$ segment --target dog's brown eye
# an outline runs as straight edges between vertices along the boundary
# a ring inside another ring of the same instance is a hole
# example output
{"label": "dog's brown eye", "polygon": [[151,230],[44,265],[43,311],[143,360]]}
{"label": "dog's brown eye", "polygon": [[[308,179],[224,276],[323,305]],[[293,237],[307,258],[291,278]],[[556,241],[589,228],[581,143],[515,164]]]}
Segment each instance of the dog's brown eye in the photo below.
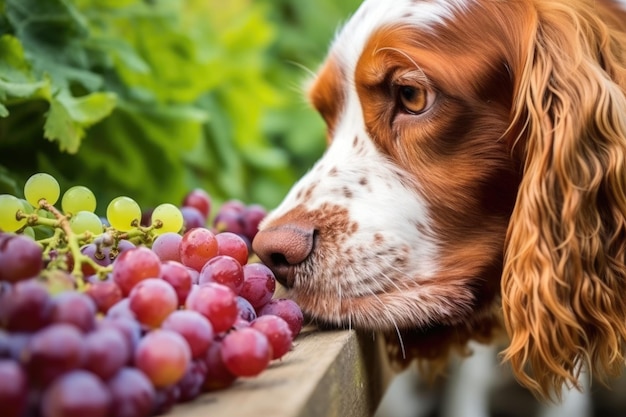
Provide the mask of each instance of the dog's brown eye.
{"label": "dog's brown eye", "polygon": [[427,92],[425,89],[412,86],[399,86],[399,98],[400,102],[403,107],[408,113],[415,114],[419,114],[426,110],[428,102]]}

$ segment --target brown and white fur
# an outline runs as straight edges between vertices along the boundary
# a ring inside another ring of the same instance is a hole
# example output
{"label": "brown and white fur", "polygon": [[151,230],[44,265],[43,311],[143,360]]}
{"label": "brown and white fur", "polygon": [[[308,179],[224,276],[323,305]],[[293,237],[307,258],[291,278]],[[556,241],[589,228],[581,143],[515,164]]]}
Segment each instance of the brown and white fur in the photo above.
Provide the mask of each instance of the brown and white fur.
{"label": "brown and white fur", "polygon": [[578,387],[583,368],[599,379],[619,374],[625,365],[626,322],[626,5],[618,0],[367,0],[343,27],[309,89],[309,100],[328,124],[328,150],[263,223],[252,247],[271,268],[305,312],[318,322],[385,333],[398,363],[417,359],[438,369],[453,351],[463,352],[469,341],[490,342],[503,329],[507,340],[501,359],[509,363],[518,380],[542,398],[559,397],[563,385]]}

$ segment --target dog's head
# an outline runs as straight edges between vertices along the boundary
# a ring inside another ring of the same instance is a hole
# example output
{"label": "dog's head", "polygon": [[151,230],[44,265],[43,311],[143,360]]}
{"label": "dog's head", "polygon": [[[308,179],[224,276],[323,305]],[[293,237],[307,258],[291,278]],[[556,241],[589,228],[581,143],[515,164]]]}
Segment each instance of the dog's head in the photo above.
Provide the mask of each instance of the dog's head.
{"label": "dog's head", "polygon": [[367,0],[337,35],[327,58],[310,87],[309,98],[328,125],[328,150],[262,224],[253,246],[309,316],[321,322],[399,334],[404,358],[425,357],[434,360],[446,356],[451,348],[464,346],[469,339],[488,340],[503,318],[510,343],[504,354],[522,382],[544,396],[559,391],[562,383],[574,384],[583,363],[599,374],[613,373],[623,365],[626,329],[626,14],[593,0]]}

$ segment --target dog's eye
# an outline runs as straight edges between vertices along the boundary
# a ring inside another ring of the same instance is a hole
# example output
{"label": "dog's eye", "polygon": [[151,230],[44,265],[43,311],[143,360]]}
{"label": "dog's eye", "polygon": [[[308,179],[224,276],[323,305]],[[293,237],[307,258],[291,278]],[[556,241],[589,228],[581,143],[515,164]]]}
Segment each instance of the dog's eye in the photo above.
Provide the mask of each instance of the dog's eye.
{"label": "dog's eye", "polygon": [[398,91],[400,103],[404,110],[411,114],[419,114],[425,111],[428,105],[428,92],[424,88],[420,88],[413,86],[404,85],[399,87],[399,91]]}

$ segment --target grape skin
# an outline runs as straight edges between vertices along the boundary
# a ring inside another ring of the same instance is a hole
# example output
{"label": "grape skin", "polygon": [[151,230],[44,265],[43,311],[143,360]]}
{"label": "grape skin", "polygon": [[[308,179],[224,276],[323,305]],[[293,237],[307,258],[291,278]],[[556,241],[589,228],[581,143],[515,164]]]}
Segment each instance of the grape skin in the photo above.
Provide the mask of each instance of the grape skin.
{"label": "grape skin", "polygon": [[44,417],[107,417],[112,399],[109,391],[100,379],[90,372],[83,370],[75,370],[59,377],[44,394],[42,410]]}
{"label": "grape skin", "polygon": [[209,217],[212,203],[210,196],[202,189],[197,188],[187,193],[182,202],[182,207],[193,207],[201,213],[204,218],[205,223]]}
{"label": "grape skin", "polygon": [[25,224],[25,220],[17,220],[16,215],[19,210],[23,210],[23,206],[20,200],[12,195],[4,194],[0,194],[0,229],[9,232],[15,232]]}
{"label": "grape skin", "polygon": [[42,248],[34,241],[30,238],[23,236],[7,233],[0,233],[0,266],[0,281],[17,282],[29,278],[37,276],[43,269],[44,265],[42,258],[43,252]]}
{"label": "grape skin", "polygon": [[161,265],[160,278],[169,283],[173,287],[176,292],[178,301],[178,306],[183,306],[191,290],[193,282],[191,271],[186,267],[180,263],[175,261],[164,261]]}
{"label": "grape skin", "polygon": [[64,291],[54,296],[52,300],[52,306],[51,321],[54,323],[65,323],[73,325],[82,332],[90,332],[95,326],[95,315],[97,310],[95,304],[91,298],[85,294],[73,291]]}
{"label": "grape skin", "polygon": [[85,358],[83,367],[97,375],[105,381],[112,377],[125,365],[131,360],[131,349],[127,343],[122,331],[112,327],[107,328],[101,328],[88,333],[85,337]]}
{"label": "grape skin", "polygon": [[218,247],[217,241],[214,234],[210,230],[203,228],[196,228],[188,231],[183,235],[180,245],[180,258],[182,263],[198,271],[201,271],[205,263],[212,258],[217,255]]}
{"label": "grape skin", "polygon": [[129,294],[130,308],[139,322],[150,328],[158,328],[165,319],[178,308],[178,297],[173,287],[167,282],[158,278],[148,278],[135,285]]}
{"label": "grape skin", "polygon": [[100,219],[97,215],[92,212],[86,211],[78,211],[70,220],[70,226],[73,232],[79,234],[87,232],[91,232],[93,234],[99,234],[103,232],[103,227],[102,223]]}
{"label": "grape skin", "polygon": [[178,382],[184,375],[191,361],[191,351],[187,342],[180,334],[169,330],[155,329],[146,334],[140,341],[135,351],[134,359],[136,367],[146,374],[156,388],[162,388]]}
{"label": "grape skin", "polygon": [[30,380],[42,386],[47,386],[56,378],[71,370],[79,368],[83,363],[85,351],[83,334],[74,326],[62,323],[57,323],[49,326],[34,334],[25,349],[25,364]]}
{"label": "grape skin", "polygon": [[261,332],[255,329],[248,327],[227,334],[224,338],[222,342],[221,356],[228,370],[235,375],[243,377],[251,377],[257,375],[267,368],[272,356],[271,346],[266,336]]}
{"label": "grape skin", "polygon": [[222,284],[232,289],[235,294],[239,294],[240,291],[244,283],[244,274],[243,269],[239,261],[232,257],[227,255],[218,255],[206,262],[206,263],[200,272],[199,281],[200,285],[211,282]]}
{"label": "grape skin", "polygon": [[259,309],[269,302],[274,294],[276,283],[275,277],[272,271],[266,266],[260,263],[254,263],[250,264],[246,264],[243,268],[244,276],[244,282],[239,293],[250,302],[255,309]]}
{"label": "grape skin", "polygon": [[101,281],[96,277],[94,282],[89,285],[88,286],[85,293],[92,298],[96,305],[98,312],[105,314],[107,313],[109,309],[123,298],[122,292],[118,285],[111,280],[107,281]]}
{"label": "grape skin", "polygon": [[0,302],[2,309],[0,309],[0,324],[4,329],[14,332],[34,332],[44,327],[50,323],[51,317],[51,298],[46,288],[41,284],[34,280],[21,281],[11,286],[9,290],[3,293]]}
{"label": "grape skin", "polygon": [[198,312],[191,310],[177,310],[168,316],[161,326],[162,329],[171,330],[182,335],[188,343],[191,350],[191,355],[193,359],[197,359],[203,357],[206,353],[214,338],[214,333],[213,328],[209,320]]}
{"label": "grape skin", "polygon": [[125,196],[119,196],[112,200],[107,207],[106,214],[107,219],[113,228],[122,231],[128,231],[132,229],[134,223],[139,224],[142,215],[140,207],[133,199]]}
{"label": "grape skin", "polygon": [[153,211],[151,217],[151,222],[153,226],[159,221],[162,222],[162,226],[154,229],[155,233],[160,234],[168,232],[178,232],[182,229],[184,221],[183,216],[179,208],[169,203],[165,203],[156,207]]}
{"label": "grape skin", "polygon": [[129,367],[124,367],[116,375],[107,382],[108,388],[112,396],[110,415],[117,417],[147,417],[151,415],[156,396],[156,390],[146,375],[142,372],[135,368]]}
{"label": "grape skin", "polygon": [[97,204],[94,193],[87,187],[78,185],[70,188],[64,193],[61,202],[62,209],[66,214],[71,213],[77,213],[81,211],[95,212]]}
{"label": "grape skin", "polygon": [[260,309],[259,315],[276,315],[284,319],[289,325],[294,338],[299,334],[302,328],[304,319],[302,311],[296,302],[290,299],[280,298],[273,299]]}
{"label": "grape skin", "polygon": [[218,333],[227,331],[236,322],[238,315],[238,311],[236,297],[235,293],[228,287],[215,283],[208,283],[201,286],[193,288],[186,301],[186,308],[200,313],[209,319],[214,329],[214,331]]}
{"label": "grape skin", "polygon": [[248,245],[241,236],[231,232],[223,232],[215,235],[218,245],[218,255],[226,255],[235,258],[242,266],[248,263],[249,254]]}
{"label": "grape skin", "polygon": [[285,355],[292,347],[293,336],[289,325],[285,320],[278,316],[274,315],[263,315],[258,317],[251,322],[250,327],[263,333],[268,339],[272,348],[272,359],[278,359]]}
{"label": "grape skin", "polygon": [[27,406],[28,388],[27,376],[23,369],[16,361],[9,359],[0,359],[0,404],[2,404],[2,412],[4,417],[18,417],[22,416]]}
{"label": "grape skin", "polygon": [[41,199],[45,199],[49,204],[54,205],[57,201],[60,195],[60,187],[58,181],[52,176],[46,173],[38,173],[31,176],[26,182],[24,186],[24,195],[27,201],[34,207],[39,207],[39,203]]}
{"label": "grape skin", "polygon": [[181,262],[180,251],[180,245],[183,237],[180,234],[172,232],[166,232],[157,236],[153,242],[152,249],[159,257],[163,261],[171,260],[174,261]]}
{"label": "grape skin", "polygon": [[157,255],[152,251],[145,247],[137,247],[124,252],[116,259],[113,271],[113,279],[119,286],[125,296],[129,294],[132,288],[139,282],[145,279],[159,276],[161,263]]}

